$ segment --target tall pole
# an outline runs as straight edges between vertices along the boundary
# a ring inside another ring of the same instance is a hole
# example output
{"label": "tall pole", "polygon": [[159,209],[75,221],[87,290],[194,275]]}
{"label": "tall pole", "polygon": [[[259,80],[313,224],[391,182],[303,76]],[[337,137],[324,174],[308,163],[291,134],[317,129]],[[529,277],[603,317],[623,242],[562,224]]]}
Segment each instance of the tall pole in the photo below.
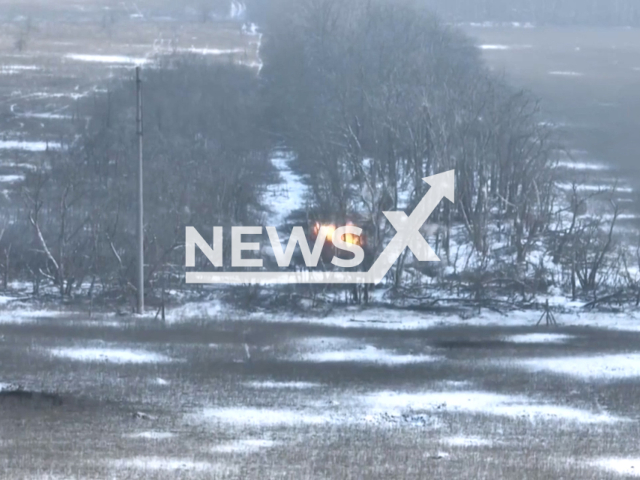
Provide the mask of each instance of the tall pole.
{"label": "tall pole", "polygon": [[143,114],[141,69],[137,65],[136,72],[137,110],[136,118],[138,142],[138,152],[139,156],[138,163],[138,201],[137,224],[137,242],[138,246],[137,257],[137,314],[144,314],[144,233],[143,202]]}

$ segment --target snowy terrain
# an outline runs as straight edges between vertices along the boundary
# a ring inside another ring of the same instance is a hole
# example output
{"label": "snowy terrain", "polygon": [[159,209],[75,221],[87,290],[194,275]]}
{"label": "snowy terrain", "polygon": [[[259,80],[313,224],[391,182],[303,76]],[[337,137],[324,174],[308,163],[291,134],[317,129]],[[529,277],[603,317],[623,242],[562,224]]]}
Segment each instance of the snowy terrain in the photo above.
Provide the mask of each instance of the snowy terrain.
{"label": "snowy terrain", "polygon": [[[342,307],[327,311],[309,309],[302,313],[242,309],[223,303],[214,290],[209,301],[191,301],[169,308],[165,324],[154,320],[154,313],[131,319],[110,314],[44,309],[20,301],[30,285],[15,285],[0,301],[0,392],[58,392],[64,406],[12,406],[10,396],[1,397],[0,471],[16,478],[301,478],[345,478],[347,470],[356,472],[351,478],[459,478],[461,470],[479,478],[574,478],[587,479],[640,477],[637,444],[640,312],[608,313],[584,310],[584,302],[571,302],[556,292],[536,299],[557,308],[557,329],[535,328],[541,311],[481,311],[471,315],[443,314],[382,306],[385,288],[374,291],[372,308]],[[306,209],[309,195],[303,178],[293,170],[290,153],[275,152],[271,159],[282,181],[265,192],[265,223],[286,232],[289,215]],[[589,193],[612,187],[611,177],[600,177],[611,168],[584,152],[573,152],[574,160],[562,160],[558,166],[569,175],[583,175],[590,180],[578,188]],[[65,53],[61,58],[72,64],[96,64],[106,67],[148,65],[152,57],[111,53]],[[43,139],[0,138],[5,166],[14,154],[61,148],[44,134]],[[55,107],[49,112],[30,110],[15,117],[59,122],[69,119]],[[217,48],[202,42],[182,51],[213,56],[241,53],[238,49]],[[480,43],[478,48],[501,55],[508,51],[534,48],[525,44]],[[49,101],[56,98],[76,99],[96,91],[88,90],[31,93]],[[573,70],[544,70],[543,74],[563,82],[579,81],[585,74]],[[36,65],[6,65],[0,68],[0,75],[12,76],[40,70]],[[247,15],[245,3],[233,1],[227,17],[243,21]],[[536,28],[530,23],[494,24],[488,21],[473,28]],[[256,38],[258,51],[262,37],[254,24],[244,24],[243,33]],[[2,183],[20,184],[22,173],[0,176]],[[556,181],[559,191],[573,188],[564,176]],[[617,184],[618,194],[634,194],[630,184]],[[454,271],[462,269],[462,258],[448,266]],[[639,217],[630,211],[619,218],[632,221]],[[21,463],[14,460],[27,452],[33,456]],[[145,18],[135,7],[130,18]]]}
{"label": "snowy terrain", "polygon": [[[16,387],[50,391],[81,392],[92,397],[125,398],[126,422],[116,421],[117,428],[101,427],[100,443],[106,436],[132,450],[104,455],[99,464],[127,475],[152,473],[237,476],[244,458],[268,458],[273,465],[291,465],[292,459],[279,457],[283,451],[323,451],[326,447],[315,442],[336,436],[354,441],[362,431],[366,438],[394,435],[386,449],[401,439],[423,438],[428,443],[419,447],[430,458],[458,462],[472,451],[497,459],[495,452],[530,447],[545,455],[553,469],[568,468],[554,452],[569,435],[590,435],[611,443],[609,435],[630,435],[638,421],[635,403],[620,405],[616,400],[624,381],[633,389],[640,376],[640,355],[633,350],[640,332],[638,319],[631,315],[559,314],[559,331],[534,326],[538,316],[537,312],[514,312],[508,315],[486,314],[467,319],[398,310],[353,308],[324,317],[236,313],[220,308],[225,315],[202,322],[196,317],[161,324],[151,318],[137,318],[136,327],[111,315],[85,316],[12,311],[22,317],[0,323],[0,391],[19,392]],[[598,450],[575,459],[574,466],[591,473],[632,471],[634,462],[624,449],[611,444],[608,451]],[[95,442],[89,429],[83,442]],[[28,371],[38,371],[36,384]]]}
{"label": "snowy terrain", "polygon": [[156,353],[141,351],[112,348],[57,348],[50,351],[50,355],[57,357],[61,357],[82,362],[102,362],[125,363],[160,363],[172,361],[167,357]]}
{"label": "snowy terrain", "polygon": [[266,226],[274,226],[281,229],[286,223],[288,218],[293,212],[304,208],[309,198],[306,186],[302,177],[292,170],[290,164],[293,159],[292,155],[285,152],[275,152],[272,158],[272,163],[277,170],[282,183],[273,184],[268,190],[264,197],[264,203],[268,213],[265,222]]}

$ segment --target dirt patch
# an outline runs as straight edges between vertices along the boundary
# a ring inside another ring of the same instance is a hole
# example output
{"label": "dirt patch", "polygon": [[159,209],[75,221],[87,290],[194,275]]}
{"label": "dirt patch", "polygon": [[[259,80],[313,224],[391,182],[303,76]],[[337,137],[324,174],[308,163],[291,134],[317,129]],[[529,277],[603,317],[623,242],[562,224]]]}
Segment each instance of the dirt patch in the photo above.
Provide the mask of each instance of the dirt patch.
{"label": "dirt patch", "polygon": [[0,390],[0,406],[4,407],[8,405],[14,406],[27,407],[38,409],[50,408],[62,406],[64,402],[62,396],[52,393],[32,391],[19,388],[20,389],[8,390]]}

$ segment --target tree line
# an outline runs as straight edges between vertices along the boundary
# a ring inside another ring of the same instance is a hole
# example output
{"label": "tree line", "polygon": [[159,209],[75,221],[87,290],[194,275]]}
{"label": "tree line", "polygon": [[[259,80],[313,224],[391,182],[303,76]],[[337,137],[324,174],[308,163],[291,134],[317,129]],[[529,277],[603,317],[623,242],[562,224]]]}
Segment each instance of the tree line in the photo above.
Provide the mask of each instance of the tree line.
{"label": "tree line", "polygon": [[[275,0],[263,17],[264,39],[261,54],[265,66],[260,73],[243,66],[180,55],[166,56],[145,72],[146,278],[150,297],[184,284],[184,233],[186,225],[208,233],[212,226],[263,225],[267,211],[263,192],[280,180],[270,160],[274,148],[290,151],[295,170],[307,179],[310,198],[299,218],[343,224],[354,222],[366,231],[367,258],[374,259],[394,232],[382,211],[411,210],[428,190],[422,178],[451,169],[456,169],[456,203],[443,202],[422,231],[444,262],[419,264],[407,250],[385,281],[393,295],[435,303],[446,295],[479,305],[500,297],[527,303],[539,293],[558,289],[568,295],[596,299],[621,290],[635,300],[638,280],[630,272],[637,257],[619,248],[612,232],[619,213],[614,204],[612,220],[598,222],[584,217],[584,205],[591,200],[576,189],[568,194],[556,189],[558,139],[548,126],[540,121],[538,101],[530,93],[515,89],[486,67],[472,41],[417,3],[380,0]],[[2,206],[0,260],[5,286],[12,279],[29,280],[36,296],[43,285],[54,285],[60,298],[99,298],[121,304],[135,298],[135,184],[136,162],[135,91],[131,77],[110,84],[107,93],[82,100],[78,110],[87,121],[78,121],[65,149],[48,152]]]}

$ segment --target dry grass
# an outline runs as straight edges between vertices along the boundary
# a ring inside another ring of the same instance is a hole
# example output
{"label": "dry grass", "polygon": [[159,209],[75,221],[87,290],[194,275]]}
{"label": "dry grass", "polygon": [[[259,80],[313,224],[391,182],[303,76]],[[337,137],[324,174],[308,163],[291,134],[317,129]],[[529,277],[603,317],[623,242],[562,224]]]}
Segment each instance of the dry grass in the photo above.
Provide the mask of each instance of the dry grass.
{"label": "dry grass", "polygon": [[[584,463],[598,457],[635,455],[640,384],[636,379],[612,382],[587,382],[548,374],[531,374],[504,366],[504,362],[520,358],[637,350],[639,335],[586,329],[563,329],[577,338],[565,345],[512,344],[498,341],[503,335],[530,332],[534,329],[468,328],[444,328],[414,332],[395,332],[363,329],[349,330],[300,324],[225,322],[164,326],[148,321],[126,322],[118,329],[110,317],[108,326],[58,318],[23,324],[0,324],[0,380],[20,383],[30,390],[58,393],[64,404],[56,406],[45,402],[1,402],[0,478],[40,478],[46,473],[55,478],[256,478],[334,479],[437,478],[552,478],[601,479],[610,477]],[[192,415],[208,407],[236,408],[241,406],[298,410],[325,405],[329,412],[336,398],[345,403],[361,394],[385,390],[408,391],[442,390],[443,381],[467,381],[474,390],[527,396],[555,404],[590,410],[601,409],[633,420],[621,423],[585,425],[450,411],[428,415],[435,423],[415,424],[344,422],[315,425],[252,425],[210,423]],[[443,358],[437,362],[395,367],[357,363],[316,364],[294,360],[300,341],[309,337],[346,338],[403,353],[435,353]],[[162,353],[178,361],[162,364],[119,364],[78,362],[50,356],[49,349],[76,346],[114,346]],[[117,461],[152,457],[189,461],[193,470],[147,470],[119,465]],[[216,452],[214,447],[245,438],[273,439],[274,447],[249,453]],[[303,381],[323,384],[320,389],[254,389],[246,383],[258,381]],[[454,435],[492,440],[493,444],[467,447],[446,445],[442,440]],[[174,433],[172,439],[154,440],[127,436],[149,431]],[[152,419],[133,418],[138,410],[151,415]],[[250,346],[251,360],[246,359],[245,342]],[[170,384],[157,385],[158,376]]]}
{"label": "dry grass", "polygon": [[[106,55],[153,59],[158,56],[195,49],[240,50],[234,54],[206,55],[213,61],[234,61],[251,63],[257,60],[257,37],[243,34],[241,22],[223,21],[199,22],[195,2],[193,8],[182,2],[179,8],[167,9],[170,2],[138,2],[130,4],[126,2],[56,2],[18,1],[0,3],[0,132],[0,140],[19,140],[59,142],[70,137],[84,121],[79,115],[76,99],[79,95],[94,96],[99,100],[105,87],[112,78],[130,78],[133,64],[104,63],[79,61],[68,58],[68,54],[95,55]],[[0,150],[0,165],[37,162],[42,154],[17,151]],[[29,114],[56,114],[59,118],[34,117]],[[132,12],[145,11],[144,18],[132,17]],[[17,43],[19,38],[24,38],[24,46],[19,50]],[[20,173],[14,169],[1,174]]]}
{"label": "dry grass", "polygon": [[[565,344],[542,345],[500,343],[500,336],[535,331],[521,328],[444,328],[407,332],[337,328],[288,323],[207,322],[165,326],[144,320],[107,320],[121,325],[87,324],[87,318],[66,317],[21,324],[0,324],[0,382],[15,382],[32,391],[56,393],[63,402],[0,399],[0,478],[175,478],[408,479],[439,478],[534,479],[567,478],[589,480],[615,477],[585,465],[591,459],[610,456],[637,457],[640,380],[636,379],[604,382],[579,380],[550,374],[531,374],[508,366],[517,358],[638,351],[640,335],[591,329],[559,329],[577,338]],[[241,35],[238,24],[198,22],[196,3],[136,1],[139,9],[153,11],[143,23],[120,10],[114,23],[104,28],[104,6],[120,5],[116,2],[27,0],[0,0],[0,65],[36,65],[39,70],[0,76],[0,126],[5,135],[55,140],[68,131],[64,121],[26,119],[11,112],[73,112],[72,97],[36,97],[33,93],[65,94],[84,93],[102,85],[111,75],[127,75],[127,70],[107,65],[64,60],[65,53],[117,54],[137,57],[155,53],[175,39],[180,48],[241,48],[256,40]],[[438,422],[425,425],[346,423],[268,427],[212,424],[196,420],[190,415],[210,406],[302,409],[349,398],[378,390],[417,391],[442,389],[442,381],[470,382],[474,389],[508,395],[524,395],[556,404],[594,411],[600,409],[631,420],[623,423],[587,425],[449,412],[428,415]],[[396,367],[350,363],[320,364],[291,360],[299,339],[314,337],[342,337],[403,353],[441,355],[441,361]],[[167,364],[127,364],[88,363],[50,356],[50,348],[99,345],[147,350],[177,359]],[[148,470],[115,466],[114,462],[143,457],[156,457],[197,462],[202,471]],[[215,446],[247,437],[273,439],[274,447],[249,454],[214,452]],[[323,384],[318,390],[255,390],[244,383],[254,381],[303,381]],[[507,56],[546,73],[550,57],[543,48],[533,65],[520,51],[494,53]],[[441,440],[453,436],[472,436],[491,440],[493,445],[466,447],[445,445]],[[16,16],[32,16],[33,26],[24,52],[16,52],[14,42],[25,22]],[[558,102],[573,102],[570,110],[578,119],[580,99],[570,91],[553,87]],[[174,437],[159,441],[127,436],[150,431],[174,433]],[[32,154],[1,152],[3,162],[31,161]],[[605,92],[601,78],[587,91]],[[606,54],[597,49],[591,58],[604,61]],[[529,37],[510,39],[512,43],[533,43]],[[633,144],[628,142],[615,151],[624,155]],[[504,38],[487,37],[487,42],[508,43]],[[134,418],[138,411],[151,415],[149,419]],[[251,362],[246,359],[245,342],[251,349]],[[638,56],[627,51],[631,63]],[[623,112],[635,104],[626,101]],[[170,383],[159,386],[158,377]],[[599,115],[590,110],[590,120]]]}

